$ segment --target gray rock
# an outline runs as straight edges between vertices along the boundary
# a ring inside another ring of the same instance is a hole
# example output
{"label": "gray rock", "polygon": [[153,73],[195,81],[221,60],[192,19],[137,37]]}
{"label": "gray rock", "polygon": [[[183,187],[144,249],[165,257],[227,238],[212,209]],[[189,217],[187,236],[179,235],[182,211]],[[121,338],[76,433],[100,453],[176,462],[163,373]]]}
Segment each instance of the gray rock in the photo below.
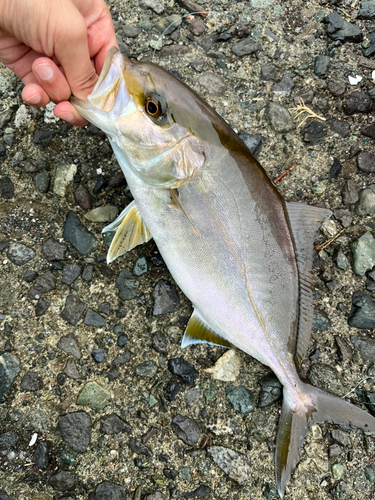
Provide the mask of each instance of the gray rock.
{"label": "gray rock", "polygon": [[129,442],[129,446],[131,450],[135,453],[143,455],[150,457],[152,456],[152,453],[148,447],[142,443],[138,441],[133,438],[130,438]]}
{"label": "gray rock", "polygon": [[3,352],[5,353],[0,354],[0,403],[3,403],[7,398],[11,388],[12,383],[18,374],[20,370],[20,364],[18,360],[15,356],[7,352]]}
{"label": "gray rock", "polygon": [[304,141],[312,145],[315,145],[327,136],[327,126],[322,122],[318,120],[313,119],[309,120],[303,128],[301,132]]}
{"label": "gray rock", "polygon": [[241,132],[238,134],[240,138],[245,144],[251,153],[256,157],[257,157],[261,150],[262,143],[262,139],[259,135],[246,133],[247,132]]}
{"label": "gray rock", "polygon": [[259,45],[253,40],[250,38],[245,38],[245,39],[236,44],[232,47],[232,51],[236,56],[240,57],[244,57],[244,56],[256,53],[259,49]]}
{"label": "gray rock", "polygon": [[101,363],[105,362],[105,355],[103,349],[99,348],[100,349],[96,349],[91,352],[91,355],[93,359],[96,363]]}
{"label": "gray rock", "polygon": [[348,179],[345,184],[342,191],[342,200],[344,205],[347,205],[357,203],[359,199],[359,189],[355,182],[350,179]]}
{"label": "gray rock", "polygon": [[129,38],[136,38],[140,32],[140,30],[136,27],[132,25],[128,24],[126,24],[122,26],[122,30],[123,30],[125,36]]}
{"label": "gray rock", "polygon": [[56,167],[53,189],[54,193],[61,197],[65,197],[66,196],[69,184],[73,182],[75,174],[77,173],[77,166],[74,164],[61,164]]}
{"label": "gray rock", "polygon": [[92,207],[93,200],[91,195],[87,189],[83,184],[79,184],[77,188],[74,193],[74,197],[76,202],[82,209],[86,210],[90,210]]}
{"label": "gray rock", "polygon": [[61,492],[71,491],[75,489],[77,481],[77,477],[75,472],[64,471],[60,471],[50,477],[48,484],[54,489]]}
{"label": "gray rock", "polygon": [[[4,251],[9,245],[10,244],[9,241],[0,241],[0,253]],[[37,275],[38,274],[34,271],[26,271],[24,276],[23,279],[25,279],[27,281],[25,278],[26,273],[30,272],[31,273],[35,273],[34,280]]]}
{"label": "gray rock", "polygon": [[167,16],[160,19],[156,22],[156,27],[160,34],[168,35],[171,34],[177,28],[182,24],[182,17],[176,14],[172,14],[172,15]]}
{"label": "gray rock", "polygon": [[100,432],[107,435],[116,435],[123,432],[129,433],[132,431],[132,427],[124,421],[114,413],[110,414],[100,418]]}
{"label": "gray rock", "polygon": [[350,245],[351,250],[353,254],[353,270],[357,275],[362,276],[375,265],[375,240],[372,235],[368,230],[364,235]]}
{"label": "gray rock", "polygon": [[327,74],[328,68],[330,64],[330,58],[329,56],[321,55],[317,55],[315,59],[315,64],[314,71],[315,75],[320,76],[324,76]]}
{"label": "gray rock", "polygon": [[132,273],[125,269],[120,272],[116,282],[116,286],[119,290],[119,298],[122,300],[131,300],[135,298],[137,294],[137,292],[139,285],[139,281],[137,281]]}
{"label": "gray rock", "polygon": [[375,173],[375,156],[374,156],[366,151],[362,151],[357,157],[357,164],[359,169],[366,173]]}
{"label": "gray rock", "polygon": [[166,496],[162,493],[158,491],[151,494],[147,495],[142,499],[144,500],[166,500]]}
{"label": "gray rock", "polygon": [[348,325],[354,327],[362,329],[371,329],[375,328],[375,304],[364,292],[360,291],[353,292],[352,301],[352,308],[348,318]]}
{"label": "gray rock", "polygon": [[329,447],[329,458],[332,459],[336,458],[337,457],[341,454],[343,450],[342,447],[335,443]]}
{"label": "gray rock", "polygon": [[192,491],[184,493],[184,498],[188,499],[191,498],[200,498],[208,496],[211,492],[211,488],[205,485],[201,485]]}
{"label": "gray rock", "polygon": [[336,247],[336,248],[333,253],[333,259],[337,266],[341,269],[345,271],[346,271],[349,265],[349,261],[343,251],[340,247]]}
{"label": "gray rock", "polygon": [[33,392],[38,390],[42,388],[43,385],[38,373],[30,371],[24,375],[24,376],[21,382],[21,388],[25,391],[29,391]]}
{"label": "gray rock", "polygon": [[1,489],[0,490],[0,500],[12,500],[10,496],[9,497],[5,490]]}
{"label": "gray rock", "polygon": [[153,378],[156,374],[158,369],[156,363],[153,361],[146,361],[136,366],[135,369],[137,375],[142,377],[149,378]]}
{"label": "gray rock", "polygon": [[76,404],[79,405],[87,406],[94,410],[103,410],[108,403],[111,397],[110,391],[104,388],[100,385],[93,381],[91,381],[86,383],[84,387],[81,390],[76,400]]}
{"label": "gray rock", "polygon": [[142,253],[136,261],[133,267],[133,274],[136,276],[140,276],[148,272],[149,268],[149,263],[146,255]]}
{"label": "gray rock", "polygon": [[86,308],[86,304],[81,301],[78,296],[74,295],[70,295],[66,298],[64,310],[60,313],[60,317],[71,325],[75,325],[80,319],[83,313]]}
{"label": "gray rock", "polygon": [[193,35],[198,36],[199,36],[205,31],[206,27],[205,22],[200,19],[194,19],[189,25],[189,30]]}
{"label": "gray rock", "polygon": [[15,264],[20,266],[35,258],[35,252],[31,249],[22,244],[18,243],[12,243],[8,248],[7,255],[10,260]]}
{"label": "gray rock", "polygon": [[292,117],[287,108],[278,103],[270,102],[267,106],[265,110],[265,117],[276,132],[285,133],[295,129],[295,124]]}
{"label": "gray rock", "polygon": [[168,281],[164,280],[160,280],[155,287],[153,291],[153,297],[154,301],[153,314],[155,316],[161,315],[173,312],[179,304],[180,300],[179,295],[175,287]]}
{"label": "gray rock", "polygon": [[328,37],[335,41],[347,42],[358,43],[362,42],[363,36],[361,32],[357,27],[350,23],[346,21],[336,12],[331,12],[323,21],[328,24],[327,33]]}
{"label": "gray rock", "polygon": [[369,482],[375,483],[375,465],[373,464],[369,464],[371,465],[367,465],[364,470],[366,478],[367,478]]}
{"label": "gray rock", "polygon": [[338,374],[335,369],[330,366],[323,363],[314,363],[310,368],[307,376],[309,381],[314,385],[326,391],[339,396],[343,396],[345,392],[342,382]]}
{"label": "gray rock", "polygon": [[33,143],[35,144],[39,144],[45,147],[50,145],[51,142],[56,133],[55,131],[47,131],[37,130],[34,132]]}
{"label": "gray rock", "polygon": [[95,492],[92,492],[89,496],[89,500],[126,500],[127,496],[127,490],[122,486],[108,481],[104,481],[96,486]]}
{"label": "gray rock", "polygon": [[9,432],[1,433],[0,436],[0,450],[4,450],[6,451],[13,447],[18,441],[18,435],[16,432],[12,431],[7,431]]}
{"label": "gray rock", "polygon": [[44,315],[48,309],[50,305],[51,304],[42,298],[40,298],[37,303],[35,307],[35,315],[38,317]]}
{"label": "gray rock", "polygon": [[124,353],[118,356],[112,361],[112,365],[116,366],[117,365],[125,364],[129,362],[131,358],[131,354],[130,351],[125,351]]}
{"label": "gray rock", "polygon": [[260,79],[264,81],[277,81],[278,78],[277,73],[276,67],[272,65],[265,65],[261,67],[261,72]]}
{"label": "gray rock", "polygon": [[339,429],[333,429],[331,432],[332,437],[336,442],[345,447],[350,444],[349,434]]}
{"label": "gray rock", "polygon": [[109,302],[105,302],[101,304],[100,304],[98,308],[98,311],[103,314],[107,316],[109,316],[111,311],[111,306]]}
{"label": "gray rock", "polygon": [[90,416],[85,412],[74,412],[59,416],[58,425],[58,429],[63,440],[75,451],[79,453],[85,453],[91,441],[92,423]]}
{"label": "gray rock", "polygon": [[332,132],[337,134],[344,138],[348,136],[350,131],[350,126],[348,122],[343,121],[335,119],[332,119],[329,124]]}
{"label": "gray rock", "polygon": [[168,361],[168,368],[171,373],[175,375],[179,376],[184,383],[189,385],[193,385],[198,375],[198,373],[192,364],[187,361],[182,357],[170,359]]}
{"label": "gray rock", "polygon": [[70,359],[70,360],[67,361],[64,371],[64,375],[65,374],[69,377],[75,380],[79,380],[81,377],[77,369],[76,365],[74,361]]}
{"label": "gray rock", "polygon": [[97,313],[91,309],[88,309],[86,315],[85,314],[84,324],[87,325],[92,326],[96,328],[102,328],[105,326],[106,320],[105,318]]}
{"label": "gray rock", "polygon": [[78,217],[71,211],[69,211],[65,223],[63,236],[65,240],[72,244],[74,248],[76,248],[81,255],[85,255],[89,254],[93,252],[97,249],[98,243],[97,238],[84,227],[81,223]]}
{"label": "gray rock", "polygon": [[80,275],[82,271],[82,269],[79,265],[75,264],[68,264],[64,266],[64,267],[61,280],[65,284],[70,286]]}
{"label": "gray rock", "polygon": [[225,92],[225,84],[222,78],[218,75],[214,73],[210,72],[204,72],[200,74],[198,80],[199,84],[203,86],[208,94],[212,96],[217,97],[222,96]]}
{"label": "gray rock", "polygon": [[[345,209],[340,209],[335,211],[334,212],[334,217],[341,222],[341,223],[345,228],[350,226],[352,222],[353,218],[349,210]],[[358,189],[357,191],[357,196],[358,194]]]}
{"label": "gray rock", "polygon": [[236,452],[236,451],[220,446],[210,446],[207,450],[213,461],[232,479],[241,485],[245,483],[250,473],[250,469],[249,464],[245,456]]}
{"label": "gray rock", "polygon": [[314,96],[314,92],[313,90],[309,90],[293,98],[295,104],[297,105],[302,103],[302,100],[304,104],[311,104],[313,100]]}
{"label": "gray rock", "polygon": [[246,416],[253,411],[255,407],[253,394],[244,387],[240,386],[241,387],[231,386],[227,386],[225,390],[226,394],[226,398],[232,408],[240,413],[244,416]]}
{"label": "gray rock", "polygon": [[361,130],[361,133],[367,137],[369,137],[373,139],[375,139],[375,123],[372,124],[366,127]]}
{"label": "gray rock", "polygon": [[373,215],[375,212],[375,184],[366,188],[361,191],[359,196],[359,200],[356,206],[356,213],[361,216],[369,215]]}
{"label": "gray rock", "polygon": [[375,18],[375,2],[373,1],[363,1],[362,0],[361,5],[359,12],[357,16],[357,19],[371,19]]}
{"label": "gray rock", "polygon": [[315,309],[313,319],[312,331],[315,332],[322,332],[326,331],[331,327],[331,323],[326,313],[317,309]]}
{"label": "gray rock", "polygon": [[66,245],[61,244],[52,238],[47,239],[42,246],[42,253],[46,260],[51,262],[64,260],[67,249]]}
{"label": "gray rock", "polygon": [[39,299],[43,294],[55,289],[56,287],[56,278],[52,272],[50,271],[41,276],[38,276],[35,280],[34,286],[28,291],[28,295],[31,300]]}
{"label": "gray rock", "polygon": [[290,96],[291,92],[294,87],[294,83],[289,73],[284,73],[279,83],[273,87],[273,92],[275,96],[275,97],[279,97],[284,98]]}
{"label": "gray rock", "polygon": [[153,349],[162,354],[166,354],[168,351],[168,346],[166,337],[162,332],[158,331],[153,335],[152,340],[152,345]]}
{"label": "gray rock", "polygon": [[372,109],[373,105],[372,100],[369,94],[365,92],[354,92],[349,95],[343,107],[344,112],[348,115],[352,115],[356,113],[369,113]]}
{"label": "gray rock", "polygon": [[33,457],[33,461],[37,466],[40,469],[46,469],[49,465],[49,458],[50,448],[47,442],[40,442],[37,446],[34,452]]}
{"label": "gray rock", "polygon": [[111,205],[103,205],[92,210],[84,214],[84,218],[92,222],[104,223],[105,222],[112,222],[117,216],[119,211],[117,206]]}
{"label": "gray rock", "polygon": [[3,137],[4,143],[11,147],[12,147],[14,142],[14,134],[4,134]]}
{"label": "gray rock", "polygon": [[330,80],[327,85],[328,85],[328,89],[333,96],[338,97],[345,93],[346,87],[344,82],[340,81],[336,81]]}
{"label": "gray rock", "polygon": [[338,353],[339,359],[344,361],[347,360],[351,360],[353,355],[353,350],[352,348],[346,340],[341,337],[337,336],[335,336],[335,341],[338,349]]}
{"label": "gray rock", "polygon": [[15,196],[14,195],[15,193],[14,189],[14,185],[12,181],[8,176],[5,176],[0,178],[0,198],[6,199],[10,199]]}
{"label": "gray rock", "polygon": [[69,334],[61,337],[57,345],[57,347],[63,351],[68,354],[70,354],[78,360],[81,359],[82,354],[80,348],[77,337],[72,333]]}
{"label": "gray rock", "polygon": [[47,193],[49,189],[50,183],[50,175],[46,172],[43,172],[36,174],[34,178],[35,187],[37,188],[39,192],[43,193]]}
{"label": "gray rock", "polygon": [[171,424],[173,432],[177,435],[176,436],[186,444],[190,446],[195,446],[200,436],[200,428],[198,423],[194,420],[188,417],[181,415],[176,415],[173,419]]}
{"label": "gray rock", "polygon": [[185,402],[189,405],[194,404],[200,397],[202,392],[200,388],[199,387],[195,387],[189,390],[184,394],[184,398]]}
{"label": "gray rock", "polygon": [[274,374],[270,373],[258,381],[261,387],[261,390],[258,403],[258,408],[261,408],[270,406],[282,398],[282,385]]}
{"label": "gray rock", "polygon": [[0,130],[11,120],[13,112],[12,109],[9,108],[4,111],[0,113]]}
{"label": "gray rock", "polygon": [[93,265],[89,265],[83,270],[82,275],[82,280],[87,281],[91,281],[92,277],[93,270],[94,266]]}

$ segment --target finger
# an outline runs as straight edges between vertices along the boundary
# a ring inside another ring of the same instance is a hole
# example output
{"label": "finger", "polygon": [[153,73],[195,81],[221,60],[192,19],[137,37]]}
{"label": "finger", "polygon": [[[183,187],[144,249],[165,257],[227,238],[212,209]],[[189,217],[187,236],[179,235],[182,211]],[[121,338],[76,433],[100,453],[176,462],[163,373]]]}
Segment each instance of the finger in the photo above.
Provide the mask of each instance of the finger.
{"label": "finger", "polygon": [[85,119],[81,117],[74,107],[69,102],[65,101],[58,104],[54,109],[54,114],[58,117],[72,125],[80,126],[84,126],[88,124],[88,123]]}
{"label": "finger", "polygon": [[71,94],[71,89],[65,77],[55,63],[51,59],[44,57],[40,57],[33,62],[32,66],[32,70],[38,83],[48,95],[52,101],[56,103],[68,100]]}
{"label": "finger", "polygon": [[23,88],[22,93],[22,98],[25,102],[25,103],[34,107],[41,107],[45,106],[50,102],[50,98],[47,94],[42,87],[35,83],[29,83]]}

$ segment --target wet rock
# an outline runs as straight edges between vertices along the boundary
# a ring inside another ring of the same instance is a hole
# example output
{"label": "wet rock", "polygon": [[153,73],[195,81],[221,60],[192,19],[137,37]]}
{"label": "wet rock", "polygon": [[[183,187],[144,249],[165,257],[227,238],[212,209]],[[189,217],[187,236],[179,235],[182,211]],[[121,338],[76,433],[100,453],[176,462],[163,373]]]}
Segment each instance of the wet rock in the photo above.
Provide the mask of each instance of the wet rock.
{"label": "wet rock", "polygon": [[131,437],[129,441],[129,446],[131,450],[135,453],[142,455],[144,455],[149,457],[153,456],[150,450],[147,446]]}
{"label": "wet rock", "polygon": [[366,151],[362,151],[357,157],[357,162],[358,168],[362,171],[366,173],[375,173],[375,156],[374,156]]}
{"label": "wet rock", "polygon": [[92,423],[90,416],[84,412],[74,412],[59,416],[58,425],[58,429],[63,440],[75,451],[79,453],[85,453],[91,441]]}
{"label": "wet rock", "polygon": [[28,291],[28,295],[31,300],[39,299],[43,294],[55,289],[56,287],[56,278],[51,271],[49,271],[42,276],[38,276],[35,281],[34,286]]}
{"label": "wet rock", "polygon": [[315,59],[315,64],[314,71],[315,75],[320,76],[324,76],[327,74],[328,68],[330,64],[330,57],[323,55],[317,55]]}
{"label": "wet rock", "polygon": [[328,89],[333,96],[338,97],[345,93],[346,87],[345,88],[345,83],[341,81],[336,81],[330,80],[327,85],[328,87]]}
{"label": "wet rock", "polygon": [[51,304],[42,298],[41,297],[38,301],[36,306],[35,307],[35,314],[38,318],[39,317],[45,314],[48,309],[50,305]]}
{"label": "wet rock", "polygon": [[7,255],[10,261],[16,265],[20,266],[35,258],[35,252],[31,249],[22,244],[18,243],[12,243],[8,248]]}
{"label": "wet rock", "polygon": [[339,135],[344,138],[348,136],[350,131],[350,126],[348,122],[343,121],[335,119],[330,120],[330,128],[333,133],[337,133]]}
{"label": "wet rock", "polygon": [[173,431],[179,439],[180,439],[186,444],[190,446],[195,446],[200,436],[200,428],[198,423],[194,420],[188,417],[181,415],[177,415],[173,418],[171,426]]}
{"label": "wet rock", "polygon": [[29,371],[24,376],[21,382],[21,388],[25,391],[32,391],[30,392],[36,391],[42,388],[44,386],[43,385],[38,373]]}
{"label": "wet rock", "polygon": [[68,186],[72,183],[77,172],[77,166],[74,164],[69,165],[65,164],[61,164],[56,167],[55,176],[53,189],[54,193],[61,197],[65,197],[67,193]]}
{"label": "wet rock", "polygon": [[218,75],[214,73],[210,72],[202,72],[198,79],[199,84],[203,86],[208,94],[214,97],[222,96],[225,92],[225,84],[222,78]]}
{"label": "wet rock", "polygon": [[5,176],[0,178],[0,198],[7,199],[11,199],[14,195],[15,193],[14,189],[14,185],[12,181],[8,176]]}
{"label": "wet rock", "polygon": [[113,205],[105,205],[94,209],[84,214],[84,218],[92,222],[104,223],[105,222],[112,222],[117,216],[119,211],[117,207]]}
{"label": "wet rock", "polygon": [[77,399],[76,404],[80,405],[87,406],[94,410],[102,410],[106,406],[109,401],[111,397],[110,391],[104,388],[95,382],[87,382],[80,392]]}
{"label": "wet rock", "polygon": [[250,468],[247,460],[245,456],[222,446],[210,446],[207,450],[213,461],[232,479],[241,485],[245,483],[250,473]]}
{"label": "wet rock", "polygon": [[75,489],[77,481],[77,477],[75,472],[64,471],[60,471],[53,475],[52,475],[48,481],[48,484],[55,490],[62,492],[71,491]]}
{"label": "wet rock", "polygon": [[331,323],[326,313],[317,309],[314,312],[312,330],[314,332],[322,332],[326,331],[331,327]]}
{"label": "wet rock", "polygon": [[238,134],[240,138],[245,144],[252,154],[256,157],[260,153],[262,144],[262,139],[259,135],[246,133],[247,132],[241,132]]}
{"label": "wet rock", "polygon": [[356,113],[369,113],[372,109],[373,105],[372,100],[368,93],[364,92],[354,92],[349,95],[343,107],[344,112],[348,115],[352,115]]}
{"label": "wet rock", "polygon": [[61,244],[52,238],[48,238],[43,244],[42,249],[42,253],[45,259],[49,261],[49,262],[58,261],[64,260],[67,249],[66,245]]}
{"label": "wet rock", "polygon": [[231,386],[227,386],[225,390],[226,394],[226,398],[232,408],[242,414],[243,416],[247,416],[250,412],[254,411],[255,406],[253,394],[244,387],[240,386],[241,387]]}
{"label": "wet rock", "polygon": [[96,349],[91,352],[91,355],[93,359],[96,363],[101,363],[105,362],[105,355],[103,349],[99,348],[100,349]]}
{"label": "wet rock", "polygon": [[322,121],[314,120],[309,120],[303,128],[301,134],[304,141],[312,145],[316,144],[327,136],[327,127]]}
{"label": "wet rock", "polygon": [[351,250],[353,254],[353,270],[357,275],[362,276],[375,265],[375,240],[372,235],[368,230],[364,235],[350,245]]}
{"label": "wet rock", "polygon": [[81,377],[77,369],[75,362],[72,360],[68,360],[65,367],[64,372],[67,376],[75,380],[79,380]]}
{"label": "wet rock", "polygon": [[48,131],[36,130],[34,134],[33,141],[34,144],[39,144],[45,147],[50,145],[50,144],[56,133],[55,131]]}
{"label": "wet rock", "polygon": [[181,357],[168,360],[168,369],[172,374],[176,375],[181,378],[181,379],[185,384],[192,385],[195,383],[195,379],[198,377],[198,373],[192,364],[187,361],[181,356]]}
{"label": "wet rock", "polygon": [[350,23],[346,21],[336,12],[333,12],[323,19],[324,22],[328,24],[327,31],[328,37],[335,41],[358,43],[362,42],[363,36],[361,32],[357,27]]}
{"label": "wet rock", "polygon": [[95,492],[92,492],[89,496],[89,500],[127,500],[127,490],[122,486],[108,481],[104,481],[96,486]]}
{"label": "wet rock", "polygon": [[179,295],[175,287],[168,281],[164,280],[160,280],[155,287],[153,292],[154,306],[153,311],[153,315],[156,316],[165,314],[173,312],[179,304],[180,300]]}
{"label": "wet rock", "polygon": [[77,337],[72,333],[69,334],[61,337],[57,345],[57,347],[68,354],[70,354],[76,358],[78,360],[82,357],[81,352]]}
{"label": "wet rock", "polygon": [[326,391],[339,396],[343,396],[345,393],[345,391],[340,378],[335,369],[330,366],[323,363],[316,363],[311,366],[308,372],[308,380],[314,385]]}
{"label": "wet rock", "polygon": [[343,204],[346,205],[357,203],[359,199],[359,189],[355,182],[350,179],[348,179],[345,184],[342,191],[342,196]]}
{"label": "wet rock", "polygon": [[284,73],[279,83],[273,87],[273,92],[275,96],[276,97],[280,97],[282,98],[289,97],[294,87],[294,83],[292,78],[291,77],[288,73]]}
{"label": "wet rock", "polygon": [[260,379],[258,383],[261,385],[261,390],[258,403],[258,408],[261,408],[270,406],[282,398],[282,385],[274,374],[269,374]]}
{"label": "wet rock", "polygon": [[205,22],[199,19],[194,19],[189,25],[189,30],[193,35],[198,36],[202,34],[205,31],[206,27]]}
{"label": "wet rock", "polygon": [[135,367],[135,371],[138,376],[148,378],[153,378],[156,374],[158,369],[156,363],[152,361],[147,361],[140,364]]}
{"label": "wet rock", "polygon": [[123,30],[125,36],[129,38],[135,38],[139,35],[140,31],[138,28],[132,25],[128,24],[122,26],[122,30]]}
{"label": "wet rock", "polygon": [[359,12],[357,16],[357,19],[371,19],[375,18],[375,2],[373,1],[362,1],[361,4]]}
{"label": "wet rock", "polygon": [[375,184],[364,189],[360,192],[359,199],[358,203],[355,210],[358,215],[362,216],[369,215],[373,215],[375,212]]}
{"label": "wet rock", "polygon": [[116,286],[119,290],[119,298],[122,300],[131,300],[135,298],[137,294],[137,292],[139,285],[139,281],[137,281],[132,273],[125,269],[120,272],[116,282]]}
{"label": "wet rock", "polygon": [[47,193],[49,189],[50,183],[50,175],[46,172],[41,172],[37,174],[36,174],[34,178],[35,187],[37,188],[39,192],[43,193]]}
{"label": "wet rock", "polygon": [[96,328],[102,328],[105,326],[106,320],[105,318],[91,309],[88,309],[86,315],[85,314],[84,324],[90,326],[92,326]]}
{"label": "wet rock", "polygon": [[114,413],[113,413],[100,418],[100,432],[104,434],[111,435],[116,435],[123,432],[129,433],[132,431],[132,427],[124,421]]}
{"label": "wet rock", "polygon": [[264,81],[277,81],[278,78],[277,73],[275,66],[271,65],[265,65],[261,67],[261,72],[260,79]]}
{"label": "wet rock", "polygon": [[235,349],[230,349],[221,356],[216,362],[214,366],[205,370],[205,372],[211,374],[214,379],[223,381],[232,382],[236,380],[238,376],[241,364],[241,361]]}
{"label": "wet rock", "polygon": [[244,56],[256,53],[259,49],[259,45],[254,41],[250,38],[246,38],[232,47],[232,51],[236,56],[240,57],[244,57]]}
{"label": "wet rock", "polygon": [[71,211],[69,211],[64,225],[64,231],[63,236],[65,240],[72,244],[74,248],[76,248],[81,255],[85,255],[89,254],[93,252],[97,249],[98,243],[97,238],[84,227],[81,223],[78,217]]}
{"label": "wet rock", "polygon": [[79,265],[75,264],[68,264],[64,266],[64,267],[61,280],[63,284],[64,283],[69,286],[81,275],[82,269]]}
{"label": "wet rock", "polygon": [[285,133],[295,129],[295,124],[292,117],[287,108],[277,103],[270,102],[267,106],[265,110],[265,116],[268,121],[272,127],[276,132]]}
{"label": "wet rock", "polygon": [[7,352],[3,352],[5,353],[0,354],[0,403],[3,403],[7,398],[11,388],[13,382],[18,374],[20,370],[20,364],[18,360],[15,356]]}
{"label": "wet rock", "polygon": [[90,210],[92,206],[93,201],[91,195],[87,189],[83,184],[79,184],[77,188],[74,193],[74,197],[76,202],[82,209],[86,210]]}
{"label": "wet rock", "polygon": [[217,436],[222,436],[236,434],[239,430],[239,426],[237,422],[233,419],[229,418],[228,415],[222,414],[214,414],[209,416],[205,424],[205,426],[208,430],[212,432]]}
{"label": "wet rock", "polygon": [[349,315],[348,320],[348,325],[354,327],[362,329],[370,329],[375,328],[375,304],[364,292],[360,291],[353,292],[352,301],[352,308]]}
{"label": "wet rock", "polygon": [[199,487],[192,491],[184,493],[184,497],[188,499],[191,498],[200,498],[208,496],[211,492],[211,488],[205,485],[200,485]]}
{"label": "wet rock", "polygon": [[49,455],[50,451],[49,448],[50,448],[47,442],[40,442],[35,450],[34,454],[33,455],[33,461],[37,466],[40,469],[45,469],[48,467],[49,463]]}
{"label": "wet rock", "polygon": [[136,261],[133,268],[133,274],[136,276],[140,276],[148,272],[149,268],[149,263],[146,255],[142,253]]}
{"label": "wet rock", "polygon": [[66,298],[64,310],[60,313],[60,317],[71,325],[75,325],[80,319],[83,313],[86,308],[86,304],[81,301],[78,296],[74,295],[70,295]]}

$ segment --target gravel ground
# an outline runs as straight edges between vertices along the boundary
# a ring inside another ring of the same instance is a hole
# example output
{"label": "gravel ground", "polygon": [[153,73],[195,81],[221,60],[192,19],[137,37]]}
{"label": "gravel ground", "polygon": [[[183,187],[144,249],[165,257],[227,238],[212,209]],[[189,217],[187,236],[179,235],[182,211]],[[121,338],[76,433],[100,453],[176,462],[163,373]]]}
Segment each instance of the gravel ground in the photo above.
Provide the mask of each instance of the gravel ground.
{"label": "gravel ground", "polygon": [[[102,238],[101,231],[129,202],[131,197],[105,136],[96,127],[74,128],[54,119],[51,106],[37,111],[24,106],[20,97],[21,84],[10,71],[0,69],[0,499],[117,499],[128,498],[153,500],[195,498],[246,500],[276,497],[273,462],[281,389],[269,370],[245,354],[202,345],[180,351],[180,340],[193,308],[172,280],[152,240],[107,266],[105,260],[110,237]],[[188,19],[182,2],[149,0],[121,2],[109,2],[121,50],[137,60],[152,58],[177,76],[203,96],[244,139],[273,180],[295,166],[276,186],[286,199],[330,208],[334,215],[321,229],[317,245],[335,239],[316,253],[314,281],[316,308],[310,351],[301,373],[315,384],[343,397],[361,381],[349,399],[375,413],[375,388],[371,377],[375,372],[375,304],[371,297],[375,290],[375,136],[374,105],[375,3],[352,0],[300,0],[200,1],[210,16]],[[374,498],[374,439],[361,432],[330,425],[315,426],[307,437],[301,458],[287,489],[286,499]],[[159,33],[176,21],[160,42]]]}

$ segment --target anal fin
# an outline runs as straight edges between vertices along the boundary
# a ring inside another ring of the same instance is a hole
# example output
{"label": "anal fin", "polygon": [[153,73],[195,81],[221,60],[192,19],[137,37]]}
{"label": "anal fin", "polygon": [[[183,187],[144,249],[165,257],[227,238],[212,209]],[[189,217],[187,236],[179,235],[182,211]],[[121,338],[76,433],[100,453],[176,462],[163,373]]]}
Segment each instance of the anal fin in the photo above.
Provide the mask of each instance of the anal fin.
{"label": "anal fin", "polygon": [[222,346],[230,348],[234,347],[231,343],[227,341],[218,335],[203,322],[198,313],[194,310],[186,328],[183,339],[181,344],[181,348],[184,348],[190,345],[200,343],[209,343],[207,344]]}

